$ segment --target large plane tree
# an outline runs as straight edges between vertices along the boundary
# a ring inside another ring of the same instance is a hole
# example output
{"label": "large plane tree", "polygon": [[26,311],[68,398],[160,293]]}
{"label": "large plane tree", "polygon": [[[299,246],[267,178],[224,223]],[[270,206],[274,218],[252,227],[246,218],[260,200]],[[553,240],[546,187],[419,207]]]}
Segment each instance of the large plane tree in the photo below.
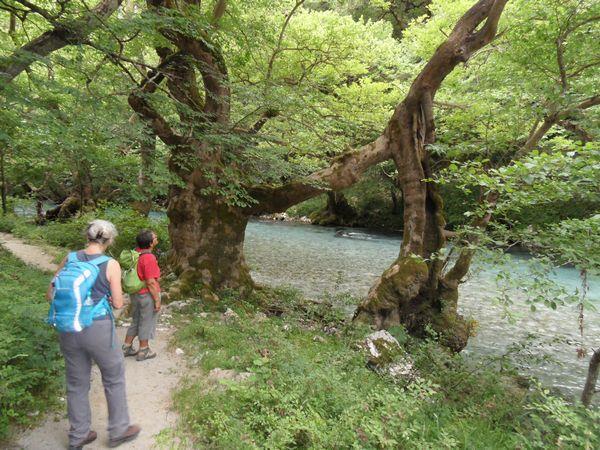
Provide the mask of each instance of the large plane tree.
{"label": "large plane tree", "polygon": [[[156,28],[166,42],[155,49],[161,60],[157,71],[151,73],[129,98],[130,106],[150,124],[157,135],[171,150],[169,168],[179,181],[170,187],[168,213],[171,242],[170,264],[179,276],[179,287],[184,289],[192,283],[200,283],[213,292],[223,288],[250,289],[253,285],[243,254],[244,233],[249,217],[254,214],[280,211],[327,190],[340,190],[354,183],[368,167],[392,157],[397,167],[404,204],[404,232],[402,249],[398,258],[376,283],[368,297],[360,306],[357,317],[383,327],[402,322],[417,333],[428,323],[443,332],[449,346],[459,349],[465,345],[468,333],[466,325],[456,311],[458,283],[462,275],[459,267],[443,278],[439,259],[433,257],[445,244],[442,202],[433,184],[424,181],[431,176],[429,145],[435,142],[434,97],[445,77],[459,64],[463,63],[494,38],[506,0],[480,0],[468,10],[414,81],[405,99],[398,105],[383,134],[371,144],[343,154],[329,167],[302,178],[277,185],[247,185],[243,187],[254,201],[244,205],[236,205],[219,194],[222,190],[220,183],[227,171],[240,169],[239,160],[231,156],[244,151],[246,147],[215,138],[216,130],[231,130],[231,89],[227,63],[219,44],[216,31],[227,6],[225,1],[217,1],[210,16],[203,12],[200,2],[192,1],[178,3],[162,0],[150,0],[147,7],[157,15]],[[163,80],[177,108],[180,122],[177,131],[151,103],[146,94],[156,91]],[[200,29],[191,27],[191,17],[204,17],[205,26]],[[256,130],[277,111],[266,111],[255,125]]]}

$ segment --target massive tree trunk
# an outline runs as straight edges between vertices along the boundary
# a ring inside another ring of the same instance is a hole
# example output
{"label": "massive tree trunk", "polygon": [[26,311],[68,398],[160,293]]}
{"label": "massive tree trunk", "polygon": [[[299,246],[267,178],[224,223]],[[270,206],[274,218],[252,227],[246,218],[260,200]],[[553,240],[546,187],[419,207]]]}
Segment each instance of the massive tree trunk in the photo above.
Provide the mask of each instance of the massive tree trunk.
{"label": "massive tree trunk", "polygon": [[440,46],[413,83],[407,96],[397,108],[386,130],[392,155],[399,173],[399,185],[403,192],[404,218],[403,241],[399,256],[377,281],[356,311],[355,319],[373,324],[380,329],[403,323],[412,334],[425,335],[428,325],[440,335],[441,343],[458,352],[466,345],[470,332],[470,325],[457,313],[458,286],[460,279],[445,277],[442,271],[444,265],[439,253],[445,244],[443,210],[443,204],[434,184],[423,181],[432,176],[429,162],[430,156],[427,146],[435,141],[435,126],[433,112],[433,100],[436,92],[445,78],[459,63],[464,62],[476,51],[491,41],[495,35],[498,21],[507,0],[481,0],[465,13],[445,42]]}
{"label": "massive tree trunk", "polygon": [[169,234],[171,238],[172,249],[169,256],[169,265],[178,276],[177,291],[171,294],[184,294],[196,289],[205,296],[226,288],[248,291],[254,287],[244,257],[243,250],[244,238],[248,217],[240,208],[231,206],[218,197],[199,194],[193,186],[182,187],[171,187],[170,200],[167,213],[169,218]]}

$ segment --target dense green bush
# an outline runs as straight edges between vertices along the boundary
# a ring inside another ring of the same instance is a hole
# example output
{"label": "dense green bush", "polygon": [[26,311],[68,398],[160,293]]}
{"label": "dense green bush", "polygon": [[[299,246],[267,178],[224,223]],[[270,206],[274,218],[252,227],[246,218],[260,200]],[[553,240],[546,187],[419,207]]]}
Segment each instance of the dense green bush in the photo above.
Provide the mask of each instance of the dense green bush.
{"label": "dense green bush", "polygon": [[55,246],[72,250],[82,248],[86,241],[84,232],[88,223],[95,219],[107,219],[116,225],[119,234],[113,246],[109,249],[109,253],[116,257],[124,248],[133,248],[135,244],[135,237],[139,230],[146,228],[152,229],[157,233],[160,243],[158,247],[168,249],[169,243],[166,220],[148,218],[129,208],[112,205],[107,205],[101,209],[83,214],[66,221],[47,222],[43,225],[35,225],[31,219],[12,215],[0,215],[0,231],[12,232],[16,235],[30,240],[42,242]]}
{"label": "dense green bush", "polygon": [[10,424],[27,424],[54,403],[63,383],[63,364],[54,330],[43,322],[49,309],[44,296],[49,279],[49,275],[28,267],[0,248],[0,327],[0,441],[8,437]]}
{"label": "dense green bush", "polygon": [[12,232],[16,227],[20,221],[18,217],[12,214],[0,214],[0,232]]}

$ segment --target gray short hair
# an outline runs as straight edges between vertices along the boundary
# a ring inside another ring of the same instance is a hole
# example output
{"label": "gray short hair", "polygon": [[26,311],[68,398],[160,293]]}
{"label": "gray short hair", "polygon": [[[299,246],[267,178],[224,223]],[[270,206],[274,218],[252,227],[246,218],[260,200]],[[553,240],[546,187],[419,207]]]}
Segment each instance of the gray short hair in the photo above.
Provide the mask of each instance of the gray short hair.
{"label": "gray short hair", "polygon": [[86,235],[88,242],[93,242],[98,243],[104,245],[111,245],[114,241],[118,234],[117,230],[114,224],[108,221],[99,219],[93,221],[89,223],[86,229]]}

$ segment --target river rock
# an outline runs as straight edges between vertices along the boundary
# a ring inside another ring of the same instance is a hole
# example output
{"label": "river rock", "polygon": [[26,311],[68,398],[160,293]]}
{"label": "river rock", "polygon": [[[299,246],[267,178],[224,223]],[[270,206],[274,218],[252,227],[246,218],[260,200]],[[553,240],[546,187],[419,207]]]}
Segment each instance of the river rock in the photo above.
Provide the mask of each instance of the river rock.
{"label": "river rock", "polygon": [[284,212],[285,213],[278,213],[261,215],[259,219],[268,220],[283,221],[287,221],[291,220],[288,214]]}
{"label": "river rock", "polygon": [[224,312],[222,317],[227,321],[235,320],[239,319],[239,315],[229,308],[226,308],[228,309]]}
{"label": "river rock", "polygon": [[257,312],[254,316],[254,320],[252,320],[256,323],[261,323],[267,320],[267,315],[262,312]]}
{"label": "river rock", "polygon": [[367,336],[362,346],[367,350],[367,354],[370,366],[381,367],[389,364],[393,361],[394,357],[402,353],[402,350],[398,341],[390,333],[385,330],[379,330]]}
{"label": "river rock", "polygon": [[412,360],[404,351],[397,340],[388,332],[384,330],[379,330],[367,336],[361,346],[366,350],[368,359],[368,366],[377,372],[386,374],[397,379],[413,380],[417,374]]}
{"label": "river rock", "polygon": [[178,310],[183,308],[188,305],[188,301],[181,300],[179,301],[174,301],[168,304],[164,305],[164,309],[168,310],[172,310],[176,309]]}

